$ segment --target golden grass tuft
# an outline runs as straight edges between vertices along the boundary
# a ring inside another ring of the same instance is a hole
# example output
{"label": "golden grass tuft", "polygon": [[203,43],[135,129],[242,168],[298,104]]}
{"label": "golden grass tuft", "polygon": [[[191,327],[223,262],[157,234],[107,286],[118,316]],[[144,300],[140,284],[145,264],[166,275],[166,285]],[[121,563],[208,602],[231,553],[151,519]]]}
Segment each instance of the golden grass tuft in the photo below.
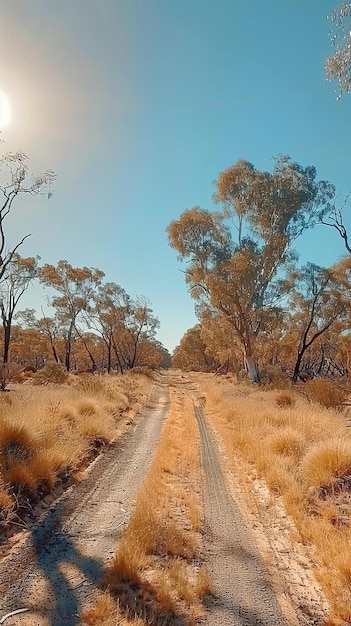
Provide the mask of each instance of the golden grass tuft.
{"label": "golden grass tuft", "polygon": [[36,441],[27,428],[21,423],[16,424],[6,420],[2,420],[0,424],[0,463],[3,470],[7,470],[13,466],[13,465],[26,462],[33,454],[36,446]]}
{"label": "golden grass tuft", "polygon": [[117,613],[115,604],[112,598],[107,594],[105,594],[99,598],[93,606],[89,608],[82,614],[81,619],[86,626],[116,626],[117,622]]}
{"label": "golden grass tuft", "polygon": [[140,542],[136,539],[133,543],[124,537],[121,541],[116,551],[112,562],[104,579],[104,584],[111,590],[117,587],[118,589],[120,582],[128,582],[139,583],[141,580],[141,568],[145,568],[149,561],[145,553],[143,542]]}
{"label": "golden grass tuft", "polygon": [[77,412],[81,415],[88,416],[92,416],[97,414],[99,410],[97,406],[96,402],[89,398],[87,399],[83,399],[79,401],[76,405]]}
{"label": "golden grass tuft", "polygon": [[14,487],[16,493],[20,494],[25,491],[26,492],[34,493],[38,485],[38,478],[33,472],[31,467],[21,463],[17,465],[13,465],[10,469],[5,472],[4,475],[7,481],[10,485]]}
{"label": "golden grass tuft", "polygon": [[101,376],[96,376],[92,374],[83,374],[79,376],[75,386],[78,390],[86,395],[90,395],[94,396],[96,395],[103,394],[106,390]]}
{"label": "golden grass tuft", "polygon": [[285,408],[292,407],[295,403],[295,402],[294,398],[292,398],[291,394],[281,392],[275,399],[275,404],[281,408]]}
{"label": "golden grass tuft", "polygon": [[302,434],[288,426],[279,430],[270,437],[269,444],[272,451],[277,454],[289,456],[293,456],[298,461],[302,456],[306,447],[306,441]]}
{"label": "golden grass tuft", "polygon": [[351,475],[351,439],[347,440],[339,438],[333,438],[335,439],[314,445],[306,454],[301,464],[301,474],[303,479],[309,486],[326,488],[334,485],[338,479]]}

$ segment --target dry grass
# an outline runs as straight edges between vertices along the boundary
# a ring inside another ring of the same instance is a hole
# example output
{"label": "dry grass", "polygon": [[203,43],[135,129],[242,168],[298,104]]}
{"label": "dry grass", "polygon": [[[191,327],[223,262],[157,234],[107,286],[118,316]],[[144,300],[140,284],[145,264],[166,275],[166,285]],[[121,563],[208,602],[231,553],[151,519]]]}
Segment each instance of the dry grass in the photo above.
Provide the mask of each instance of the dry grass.
{"label": "dry grass", "polygon": [[203,374],[193,374],[193,378],[201,387],[206,396],[207,410],[223,441],[228,458],[232,461],[232,469],[236,471],[235,459],[239,456],[252,466],[255,474],[264,479],[270,490],[282,496],[287,513],[294,519],[299,539],[313,547],[318,566],[316,574],[332,606],[331,624],[351,614],[351,432],[346,426],[346,417],[340,410],[345,394],[337,395],[334,388],[322,381],[312,381],[319,392],[315,402],[305,398],[291,390],[282,392],[277,396],[275,391],[241,385],[235,385],[230,381]]}
{"label": "dry grass", "polygon": [[275,401],[276,405],[280,407],[281,408],[287,408],[292,406],[296,403],[295,402],[294,398],[292,397],[290,393],[283,392],[276,396]]}
{"label": "dry grass", "polygon": [[[29,380],[22,384],[13,384],[9,392],[0,394],[0,525],[9,535],[15,509],[20,516],[22,502],[34,504],[64,480],[66,485],[78,476],[96,452],[118,436],[126,427],[124,415],[135,418],[151,390],[151,380],[140,372],[134,375],[108,377],[88,375],[83,377],[63,376],[64,383],[52,382],[42,385]],[[56,380],[60,379],[62,368],[49,367],[42,377],[56,374]]]}
{"label": "dry grass", "polygon": [[351,437],[343,438],[339,437],[324,441],[311,447],[303,458],[300,469],[302,478],[307,484],[320,489],[328,489],[337,487],[338,483],[347,477],[351,480]]}
{"label": "dry grass", "polygon": [[331,381],[324,379],[314,379],[306,383],[305,388],[306,393],[310,400],[327,408],[331,408],[335,410],[343,410],[344,406],[348,399],[349,394],[347,390],[338,387]]}
{"label": "dry grass", "polygon": [[[201,527],[201,511],[199,491],[200,473],[199,436],[191,399],[187,396],[178,397],[175,391],[171,389],[171,408],[164,424],[158,448],[151,467],[137,495],[136,503],[129,522],[117,547],[114,559],[105,576],[104,583],[115,603],[115,610],[125,619],[138,618],[143,626],[150,623],[171,624],[177,616],[182,623],[193,624],[203,615],[201,599],[210,592],[210,580],[205,568],[193,565],[193,559],[198,558],[201,542],[199,531]],[[104,625],[109,609],[100,616],[101,621],[95,623]],[[84,614],[84,623],[91,623]]]}

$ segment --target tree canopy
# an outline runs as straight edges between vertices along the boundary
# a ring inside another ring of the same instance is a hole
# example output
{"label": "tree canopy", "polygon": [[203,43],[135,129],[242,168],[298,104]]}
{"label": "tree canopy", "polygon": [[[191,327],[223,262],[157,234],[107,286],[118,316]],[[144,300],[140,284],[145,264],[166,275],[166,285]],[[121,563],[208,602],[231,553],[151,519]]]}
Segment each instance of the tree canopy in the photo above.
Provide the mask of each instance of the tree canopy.
{"label": "tree canopy", "polygon": [[329,33],[331,44],[334,49],[333,55],[326,60],[326,76],[327,80],[337,80],[339,89],[339,98],[345,93],[351,92],[351,2],[344,2],[333,10],[330,16],[331,24],[331,28]]}
{"label": "tree canopy", "polygon": [[286,156],[279,156],[275,159],[273,173],[256,170],[251,163],[241,160],[220,174],[215,184],[214,202],[222,204],[222,212],[213,212],[197,207],[184,211],[178,220],[171,222],[167,229],[170,245],[178,251],[180,260],[186,261],[185,278],[191,294],[202,310],[211,309],[224,316],[232,326],[242,347],[251,381],[258,382],[258,376],[254,354],[254,344],[257,336],[264,329],[282,294],[278,274],[289,268],[296,258],[291,247],[296,239],[331,210],[331,201],[334,195],[334,187],[329,181],[316,181],[316,170],[313,166],[303,167]]}

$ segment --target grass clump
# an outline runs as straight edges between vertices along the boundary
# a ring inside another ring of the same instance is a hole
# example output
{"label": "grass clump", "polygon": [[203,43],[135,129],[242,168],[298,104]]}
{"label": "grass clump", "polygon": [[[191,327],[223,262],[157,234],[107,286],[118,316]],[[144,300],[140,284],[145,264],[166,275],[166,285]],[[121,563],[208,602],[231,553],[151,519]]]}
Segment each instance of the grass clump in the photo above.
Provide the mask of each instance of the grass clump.
{"label": "grass clump", "polygon": [[301,464],[301,474],[304,481],[311,486],[321,488],[330,488],[334,486],[339,482],[348,478],[351,480],[351,439],[346,440],[339,438],[335,438],[315,445],[307,452]]}
{"label": "grass clump", "polygon": [[281,392],[275,399],[275,403],[278,407],[283,408],[287,408],[292,407],[295,403],[294,397],[293,399],[291,395],[292,394]]}
{"label": "grass clump", "polygon": [[330,408],[337,410],[343,410],[349,395],[347,391],[338,387],[331,381],[324,379],[314,379],[306,383],[304,388],[306,391],[308,397],[311,401],[319,404],[329,409]]}
{"label": "grass clump", "polygon": [[302,457],[306,444],[305,439],[301,433],[290,427],[287,427],[280,429],[272,435],[269,441],[271,449],[274,453],[285,456],[291,456],[298,461]]}
{"label": "grass clump", "polygon": [[2,470],[6,472],[11,468],[16,465],[25,463],[34,453],[36,446],[36,441],[27,428],[22,423],[14,424],[7,420],[2,420],[0,424],[0,463]]}

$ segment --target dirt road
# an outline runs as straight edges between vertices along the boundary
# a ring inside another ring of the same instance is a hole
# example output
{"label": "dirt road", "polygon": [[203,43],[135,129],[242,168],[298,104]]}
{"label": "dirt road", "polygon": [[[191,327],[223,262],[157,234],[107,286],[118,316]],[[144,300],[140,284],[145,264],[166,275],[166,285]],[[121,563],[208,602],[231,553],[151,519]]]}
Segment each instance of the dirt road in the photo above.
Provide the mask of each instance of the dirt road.
{"label": "dirt road", "polygon": [[169,404],[169,384],[192,397],[201,437],[201,453],[203,473],[204,537],[204,556],[213,582],[213,596],[207,601],[207,613],[202,623],[212,626],[286,626],[297,623],[283,615],[249,528],[230,494],[219,460],[218,444],[206,419],[200,392],[188,378],[175,374],[163,374],[155,384],[146,413],[124,440],[99,457],[92,466],[86,479],[68,490],[46,513],[31,530],[22,534],[6,558],[0,562],[0,624],[3,616],[19,609],[29,609],[25,612],[14,614],[6,619],[6,626],[22,624],[29,626],[78,626],[80,610],[95,598],[97,584],[108,561],[112,556],[118,539],[129,516],[137,490],[151,463]]}

